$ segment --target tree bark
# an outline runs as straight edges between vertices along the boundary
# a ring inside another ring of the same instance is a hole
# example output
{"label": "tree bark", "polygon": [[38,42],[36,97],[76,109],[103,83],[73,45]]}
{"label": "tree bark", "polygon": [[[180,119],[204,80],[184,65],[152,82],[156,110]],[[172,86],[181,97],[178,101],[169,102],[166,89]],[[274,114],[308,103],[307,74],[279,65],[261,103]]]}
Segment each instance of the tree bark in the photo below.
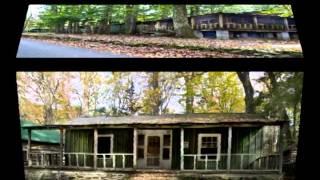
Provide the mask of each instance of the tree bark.
{"label": "tree bark", "polygon": [[52,124],[54,119],[53,108],[50,106],[45,106],[44,109],[44,116],[45,124]]}
{"label": "tree bark", "polygon": [[190,76],[185,76],[186,89],[186,113],[189,114],[194,112],[193,107],[194,98],[193,93],[192,79],[192,75]]}
{"label": "tree bark", "polygon": [[177,37],[190,38],[196,38],[196,37],[193,32],[193,31],[188,22],[186,5],[174,5],[173,8],[173,21],[174,27],[176,34]]}
{"label": "tree bark", "polygon": [[99,34],[103,34],[107,33],[106,34],[110,32],[110,28],[109,25],[111,21],[112,15],[111,17],[113,5],[107,5],[104,10],[104,17],[100,23],[98,31]]}
{"label": "tree bark", "polygon": [[239,78],[242,83],[245,93],[245,97],[246,113],[255,113],[255,105],[253,96],[254,94],[254,90],[250,81],[249,72],[237,72]]}
{"label": "tree bark", "polygon": [[71,35],[72,31],[72,23],[73,22],[69,21],[68,26],[68,33],[70,33]]}
{"label": "tree bark", "polygon": [[[273,92],[278,92],[279,90],[278,82],[277,82],[275,73],[273,72],[267,72],[268,76],[270,80],[271,86]],[[287,113],[286,108],[283,104],[280,104],[277,110],[275,111],[279,112],[275,114],[281,113],[277,116],[283,120],[289,120],[289,117]],[[292,132],[291,134],[290,128],[286,128],[285,137],[286,145],[289,145],[293,143],[294,142]]]}
{"label": "tree bark", "polygon": [[136,13],[135,6],[133,5],[126,5],[126,17],[125,30],[126,34],[132,34],[136,33]]}
{"label": "tree bark", "polygon": [[[156,91],[159,90],[159,72],[153,72],[152,75],[152,79],[151,83],[152,89]],[[152,110],[153,108],[152,112],[153,110],[152,114],[154,115],[158,115],[160,111],[160,107],[161,103],[160,96],[159,94],[155,94],[158,96],[155,97],[155,101]]]}

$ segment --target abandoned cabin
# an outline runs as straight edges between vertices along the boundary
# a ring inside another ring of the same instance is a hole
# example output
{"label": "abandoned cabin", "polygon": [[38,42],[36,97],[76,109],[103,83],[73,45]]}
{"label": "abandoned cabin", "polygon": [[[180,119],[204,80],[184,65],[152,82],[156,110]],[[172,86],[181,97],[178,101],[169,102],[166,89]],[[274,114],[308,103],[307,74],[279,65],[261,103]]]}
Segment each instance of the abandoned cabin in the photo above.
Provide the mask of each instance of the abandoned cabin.
{"label": "abandoned cabin", "polygon": [[[162,171],[182,174],[190,172],[194,175],[198,173],[233,175],[247,173],[259,175],[264,174],[279,177],[282,173],[283,131],[288,121],[267,118],[258,114],[234,113],[209,113],[207,114],[192,114],[160,115],[156,116],[140,115],[117,117],[82,117],[70,120],[66,123],[46,125],[25,126],[29,134],[26,173],[31,173],[39,169],[56,170],[60,172],[74,170],[80,172],[85,171],[87,173],[101,171],[105,173],[112,172],[121,172],[132,173],[144,171]],[[58,128],[60,132],[60,147],[59,152],[33,152],[32,131],[38,131]]]}
{"label": "abandoned cabin", "polygon": [[[254,38],[277,39],[283,40],[298,39],[298,34],[294,18],[290,17],[282,17],[275,15],[265,15],[254,13],[243,13],[239,14],[233,13],[214,13],[202,15],[192,16],[188,17],[188,22],[197,37],[202,38],[230,39],[245,38]],[[140,21],[136,23],[136,27],[135,29],[137,34],[146,34],[154,36],[166,36],[174,34],[173,18],[166,18],[164,19],[149,21]],[[113,22],[105,28],[108,29],[105,33],[109,34],[117,34],[125,32],[125,23]],[[73,30],[72,33],[97,33],[100,26],[96,26],[88,24],[80,24],[78,30]],[[66,22],[60,33],[69,33],[68,26]],[[48,29],[33,29],[28,32],[48,32]]]}
{"label": "abandoned cabin", "polygon": [[[278,39],[285,40],[294,39],[298,39],[298,36],[294,18],[289,17],[287,18],[274,15],[265,15],[250,13],[234,14],[236,13],[217,13],[213,14],[210,14],[194,16],[191,16],[187,19],[190,25],[198,37],[212,38],[223,39],[246,38],[259,38]],[[172,18],[163,19],[154,21],[138,22],[137,25],[137,32],[143,34],[152,34],[159,31],[164,33],[173,32],[174,28]],[[111,33],[117,33],[124,32],[125,28],[125,24],[115,23],[111,25]]]}
{"label": "abandoned cabin", "polygon": [[[59,152],[60,134],[61,133],[57,130],[35,130],[33,131],[32,132],[30,141],[32,144],[32,149],[29,150],[33,152],[36,153],[44,152],[51,153]],[[22,119],[20,120],[21,128],[21,136],[23,152],[23,156],[25,165],[27,165],[28,144],[28,140],[29,136],[28,135],[28,131],[23,127],[33,126],[38,125],[30,120]]]}

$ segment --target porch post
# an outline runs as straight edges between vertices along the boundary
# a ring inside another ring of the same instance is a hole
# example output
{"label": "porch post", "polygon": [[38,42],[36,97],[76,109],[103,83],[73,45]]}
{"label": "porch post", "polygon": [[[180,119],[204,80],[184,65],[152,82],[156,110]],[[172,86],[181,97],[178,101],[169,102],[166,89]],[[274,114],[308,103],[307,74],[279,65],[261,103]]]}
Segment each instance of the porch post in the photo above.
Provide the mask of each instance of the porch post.
{"label": "porch post", "polygon": [[284,145],[283,136],[284,129],[283,131],[284,126],[283,128],[284,125],[280,125],[279,138],[279,154],[280,152],[279,159],[279,171],[280,175],[282,173],[283,159],[283,143]]}
{"label": "porch post", "polygon": [[254,28],[258,28],[258,21],[257,16],[253,16],[253,24]]}
{"label": "porch post", "polygon": [[289,29],[288,19],[286,18],[284,18],[284,22],[285,30],[288,31]]}
{"label": "porch post", "polygon": [[185,129],[181,128],[181,134],[180,141],[181,145],[180,146],[180,169],[183,170],[184,170],[184,130]]}
{"label": "porch post", "polygon": [[27,152],[27,156],[28,166],[31,166],[32,164],[31,155],[30,157],[31,149],[31,140],[32,130],[30,129],[28,129],[28,139]]}
{"label": "porch post", "polygon": [[60,158],[59,165],[61,169],[63,166],[63,161],[64,157],[63,159],[64,153],[64,128],[61,128],[60,126]]}
{"label": "porch post", "polygon": [[227,170],[230,171],[231,160],[231,156],[232,140],[232,127],[228,127],[228,149],[227,164]]}
{"label": "porch post", "polygon": [[219,28],[223,28],[223,15],[221,14],[220,13],[218,17],[219,21]]}
{"label": "porch post", "polygon": [[136,169],[137,163],[137,128],[134,128],[133,143],[133,168]]}
{"label": "porch post", "polygon": [[[94,130],[94,151],[93,164],[94,162],[93,166],[94,164],[94,169],[98,168],[97,167],[97,153],[98,149],[97,145],[98,141],[98,131],[96,127]],[[113,158],[114,158],[114,156],[110,156]]]}

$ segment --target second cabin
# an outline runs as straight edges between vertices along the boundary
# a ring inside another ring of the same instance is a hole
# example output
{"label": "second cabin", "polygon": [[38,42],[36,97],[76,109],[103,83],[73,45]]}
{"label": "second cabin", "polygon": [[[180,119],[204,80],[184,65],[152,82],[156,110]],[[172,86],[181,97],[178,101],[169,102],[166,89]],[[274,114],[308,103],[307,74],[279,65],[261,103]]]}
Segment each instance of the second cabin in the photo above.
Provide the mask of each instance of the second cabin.
{"label": "second cabin", "polygon": [[[256,38],[279,39],[283,40],[298,39],[298,35],[294,18],[287,17],[282,17],[274,15],[266,15],[247,13],[240,14],[230,13],[217,13],[213,14],[208,14],[204,15],[192,16],[188,18],[189,23],[192,28],[197,36],[200,37],[222,39],[249,38]],[[163,19],[154,21],[138,22],[137,25],[137,32],[141,34],[150,34],[154,33],[159,32],[167,33],[174,32],[174,26],[172,18]],[[111,33],[120,33],[124,31],[125,24],[111,24]]]}

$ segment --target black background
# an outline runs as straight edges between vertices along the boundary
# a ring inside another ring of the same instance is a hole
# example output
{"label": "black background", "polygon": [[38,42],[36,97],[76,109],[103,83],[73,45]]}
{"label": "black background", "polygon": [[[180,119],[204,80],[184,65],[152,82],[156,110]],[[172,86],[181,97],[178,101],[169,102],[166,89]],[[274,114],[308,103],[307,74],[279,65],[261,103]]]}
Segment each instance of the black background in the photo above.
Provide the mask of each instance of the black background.
{"label": "black background", "polygon": [[[123,0],[31,0],[29,1],[23,0],[19,2],[15,1],[13,5],[1,6],[8,11],[4,17],[6,19],[1,28],[8,32],[3,36],[9,37],[9,42],[1,41],[4,46],[1,46],[5,51],[2,63],[6,65],[2,67],[3,71],[1,90],[5,90],[2,94],[2,106],[5,111],[1,113],[3,115],[1,129],[3,140],[1,149],[7,153],[1,153],[1,164],[7,169],[8,176],[1,176],[1,179],[24,179],[23,163],[22,158],[19,117],[17,92],[16,85],[16,71],[304,71],[304,81],[302,106],[300,132],[297,161],[297,179],[318,179],[313,176],[312,172],[316,173],[312,167],[317,167],[306,160],[310,157],[316,157],[318,155],[309,153],[310,144],[314,145],[313,150],[319,144],[320,140],[318,140],[317,131],[308,130],[312,127],[316,127],[316,123],[319,119],[315,112],[319,111],[314,97],[318,97],[317,92],[317,86],[320,81],[316,75],[317,69],[312,64],[316,64],[317,58],[315,51],[311,49],[314,43],[316,37],[312,32],[312,28],[316,22],[317,11],[312,11],[310,7],[316,5],[311,4],[311,1],[298,0],[294,1],[286,0],[196,0],[170,0],[143,0],[131,1]],[[139,4],[146,4],[171,4],[175,3],[190,4],[292,4],[294,14],[301,44],[303,49],[304,59],[239,59],[237,58],[227,59],[134,59],[61,59],[16,59],[16,54],[25,18],[28,6],[28,4],[96,4],[118,4],[122,3]]]}

